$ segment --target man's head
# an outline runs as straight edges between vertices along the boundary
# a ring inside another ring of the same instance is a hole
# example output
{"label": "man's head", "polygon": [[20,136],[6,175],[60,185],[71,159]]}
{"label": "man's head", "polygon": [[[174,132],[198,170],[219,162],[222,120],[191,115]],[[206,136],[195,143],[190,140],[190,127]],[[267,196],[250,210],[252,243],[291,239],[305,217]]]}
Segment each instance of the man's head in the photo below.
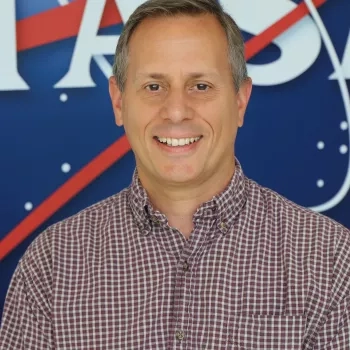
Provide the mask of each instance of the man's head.
{"label": "man's head", "polygon": [[176,184],[203,182],[207,177],[220,175],[220,171],[229,172],[234,166],[234,156],[233,147],[238,127],[242,126],[245,111],[251,91],[251,80],[248,78],[244,56],[244,44],[240,31],[231,17],[225,13],[219,4],[213,0],[150,0],[141,5],[131,16],[125,26],[117,45],[114,68],[114,76],[110,80],[110,91],[117,124],[123,125],[134,152],[139,172],[142,176]]}
{"label": "man's head", "polygon": [[165,17],[172,17],[184,15],[191,16],[195,16],[207,14],[214,16],[220,23],[226,35],[228,44],[228,57],[232,72],[233,81],[237,90],[242,82],[247,78],[247,71],[244,53],[244,45],[241,33],[236,23],[223,9],[217,0],[151,0],[146,2],[137,8],[126,23],[117,45],[113,69],[113,73],[117,81],[119,88],[123,91],[126,79],[128,62],[128,47],[130,39],[134,31],[142,21],[148,18]]}

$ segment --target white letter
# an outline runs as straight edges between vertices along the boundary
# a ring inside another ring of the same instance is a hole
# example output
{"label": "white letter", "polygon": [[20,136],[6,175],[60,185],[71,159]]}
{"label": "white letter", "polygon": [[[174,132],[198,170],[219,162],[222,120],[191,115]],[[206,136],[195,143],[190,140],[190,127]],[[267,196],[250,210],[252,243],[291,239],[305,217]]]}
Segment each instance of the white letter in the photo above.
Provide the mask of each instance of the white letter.
{"label": "white letter", "polygon": [[[350,79],[350,31],[349,33],[347,43],[345,49],[343,58],[342,62],[342,66],[343,72],[345,79]],[[335,72],[328,78],[331,79],[336,79],[336,74]]]}
{"label": "white letter", "polygon": [[0,2],[0,46],[1,50],[0,57],[0,91],[27,90],[30,88],[21,77],[18,72],[17,67],[16,23],[15,8],[15,0],[8,0]]}
{"label": "white letter", "polygon": [[[311,19],[308,15],[285,32],[276,38],[273,43],[277,45],[281,51],[281,57],[272,63],[258,65],[248,64],[247,67],[254,84],[262,86],[268,86],[280,84],[293,80],[302,74],[314,63],[318,56],[321,48],[321,38],[316,26]],[[271,0],[220,0],[226,11],[230,13],[242,30],[255,35],[259,34],[296,7],[297,5],[291,1]]]}
{"label": "white letter", "polygon": [[[101,19],[104,11],[106,0],[101,0],[97,1],[93,0],[87,0],[83,17],[72,59],[68,73],[55,85],[55,88],[67,88],[88,87],[92,87],[96,86],[90,74],[90,66],[92,55],[113,54],[118,38],[119,37],[110,35],[104,36],[97,36],[97,32],[99,28]],[[109,64],[110,72],[111,74],[111,68]]]}
{"label": "white letter", "polygon": [[[105,6],[106,0],[88,0],[85,9],[73,56],[68,73],[55,85],[55,88],[96,87],[90,73],[90,68],[91,58],[93,57],[107,78],[112,75],[112,67],[103,56],[105,54],[114,54],[119,37],[110,35],[101,36],[97,36],[98,31]],[[137,6],[144,2],[139,0],[120,0],[116,3],[124,23],[126,22],[132,12],[135,10]]]}

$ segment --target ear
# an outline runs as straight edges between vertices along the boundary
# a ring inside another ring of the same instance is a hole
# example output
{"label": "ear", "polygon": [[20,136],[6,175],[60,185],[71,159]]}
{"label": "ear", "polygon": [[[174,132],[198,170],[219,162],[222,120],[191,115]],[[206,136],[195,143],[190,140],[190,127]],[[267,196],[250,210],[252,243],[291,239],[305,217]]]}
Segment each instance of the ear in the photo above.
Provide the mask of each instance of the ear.
{"label": "ear", "polygon": [[109,78],[109,92],[115,117],[115,121],[118,126],[122,126],[123,124],[122,111],[122,94],[114,76],[113,76]]}
{"label": "ear", "polygon": [[247,79],[243,81],[236,96],[237,101],[238,113],[238,127],[242,127],[244,122],[244,118],[245,114],[251,94],[252,90],[252,82],[251,78],[247,78]]}

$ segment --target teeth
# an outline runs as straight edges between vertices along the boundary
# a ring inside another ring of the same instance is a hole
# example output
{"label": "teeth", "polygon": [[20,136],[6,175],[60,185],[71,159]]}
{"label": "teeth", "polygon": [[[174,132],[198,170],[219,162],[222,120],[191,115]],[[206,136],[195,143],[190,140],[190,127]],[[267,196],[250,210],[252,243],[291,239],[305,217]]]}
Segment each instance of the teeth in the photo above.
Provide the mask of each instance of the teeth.
{"label": "teeth", "polygon": [[175,147],[180,146],[188,145],[198,141],[201,137],[191,138],[181,138],[179,139],[171,138],[157,137],[157,140],[162,143],[166,144],[169,146]]}

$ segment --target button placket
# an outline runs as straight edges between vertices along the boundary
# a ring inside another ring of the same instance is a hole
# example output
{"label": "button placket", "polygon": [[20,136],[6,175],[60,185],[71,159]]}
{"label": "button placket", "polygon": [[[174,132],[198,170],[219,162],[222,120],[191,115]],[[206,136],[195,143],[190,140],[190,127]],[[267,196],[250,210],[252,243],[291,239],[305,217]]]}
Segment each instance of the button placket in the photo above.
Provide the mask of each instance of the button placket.
{"label": "button placket", "polygon": [[197,218],[197,227],[194,228],[191,239],[187,242],[180,258],[179,264],[177,265],[178,271],[178,278],[176,286],[177,290],[176,297],[176,305],[174,309],[174,315],[176,319],[175,326],[175,332],[181,332],[176,336],[177,342],[183,341],[182,346],[184,346],[184,341],[190,341],[192,332],[193,318],[193,307],[194,299],[193,290],[194,276],[192,270],[195,269],[196,263],[200,257],[202,249],[205,245],[206,239],[204,234],[199,233],[200,230],[206,232],[209,227],[199,218]]}

